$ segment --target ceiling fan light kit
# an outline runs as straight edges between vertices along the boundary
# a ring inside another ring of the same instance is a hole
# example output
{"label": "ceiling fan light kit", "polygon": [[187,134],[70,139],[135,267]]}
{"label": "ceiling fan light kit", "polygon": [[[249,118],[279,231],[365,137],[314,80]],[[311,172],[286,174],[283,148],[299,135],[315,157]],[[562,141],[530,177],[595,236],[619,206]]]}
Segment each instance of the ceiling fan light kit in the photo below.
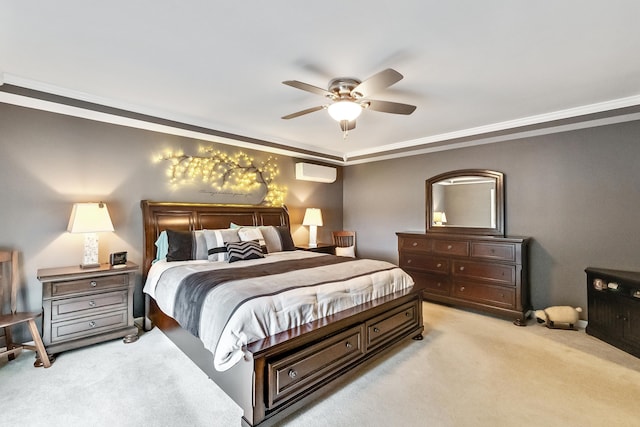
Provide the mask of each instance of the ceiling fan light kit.
{"label": "ceiling fan light kit", "polygon": [[356,119],[361,114],[362,110],[362,106],[355,102],[347,100],[343,100],[332,103],[328,107],[328,112],[331,117],[335,120],[339,122],[344,121],[351,121]]}
{"label": "ceiling fan light kit", "polygon": [[336,78],[329,81],[328,90],[294,80],[284,81],[283,84],[323,96],[334,102],[330,104],[306,109],[282,117],[282,119],[290,119],[321,110],[326,108],[330,116],[339,123],[341,131],[346,135],[349,130],[355,129],[355,121],[364,109],[370,109],[376,111],[395,114],[409,115],[415,110],[416,106],[386,101],[378,101],[366,99],[370,94],[386,88],[400,81],[403,77],[399,72],[389,68],[378,73],[363,82],[353,78]]}

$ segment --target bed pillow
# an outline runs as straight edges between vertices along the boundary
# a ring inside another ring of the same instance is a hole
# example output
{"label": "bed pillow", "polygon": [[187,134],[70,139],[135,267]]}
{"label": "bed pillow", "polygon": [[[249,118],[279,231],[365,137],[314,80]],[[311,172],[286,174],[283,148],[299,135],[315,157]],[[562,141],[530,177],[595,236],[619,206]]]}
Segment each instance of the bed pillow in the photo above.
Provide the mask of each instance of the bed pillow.
{"label": "bed pillow", "polygon": [[228,261],[228,253],[226,243],[233,242],[239,242],[238,229],[221,229],[219,230],[205,230],[205,238],[207,243],[208,253],[208,261]]}
{"label": "bed pillow", "polygon": [[241,227],[236,229],[237,230],[240,241],[246,242],[247,241],[254,241],[258,243],[264,253],[269,253],[262,233],[259,227]]}
{"label": "bed pillow", "polygon": [[[156,260],[165,258],[169,261],[207,260],[207,247],[204,230],[188,231],[166,230],[167,243],[166,246],[166,254],[161,254],[160,249],[164,250],[162,240],[158,245],[158,241],[155,243],[158,248]],[[158,239],[161,241],[162,232]]]}
{"label": "bed pillow", "polygon": [[288,227],[286,226],[261,226],[260,229],[266,245],[268,253],[271,253],[285,251],[292,251],[296,249]]}
{"label": "bed pillow", "polygon": [[253,241],[235,242],[230,242],[226,244],[227,249],[228,253],[228,262],[230,263],[243,260],[249,260],[253,259],[264,258],[264,255],[261,248],[260,244],[258,242],[251,240]]}
{"label": "bed pillow", "polygon": [[158,237],[155,243],[156,249],[156,258],[152,262],[152,264],[158,261],[166,258],[168,251],[168,239],[166,230],[163,230]]}

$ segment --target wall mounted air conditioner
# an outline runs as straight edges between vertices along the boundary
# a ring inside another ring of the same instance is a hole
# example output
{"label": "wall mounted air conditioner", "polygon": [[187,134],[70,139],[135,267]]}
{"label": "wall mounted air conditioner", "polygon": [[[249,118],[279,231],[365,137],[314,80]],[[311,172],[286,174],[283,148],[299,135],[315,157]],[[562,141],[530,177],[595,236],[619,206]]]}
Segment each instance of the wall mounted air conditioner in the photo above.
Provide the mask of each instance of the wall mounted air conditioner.
{"label": "wall mounted air conditioner", "polygon": [[335,182],[337,175],[336,168],[307,163],[296,163],[296,179],[301,180],[318,182],[329,183]]}

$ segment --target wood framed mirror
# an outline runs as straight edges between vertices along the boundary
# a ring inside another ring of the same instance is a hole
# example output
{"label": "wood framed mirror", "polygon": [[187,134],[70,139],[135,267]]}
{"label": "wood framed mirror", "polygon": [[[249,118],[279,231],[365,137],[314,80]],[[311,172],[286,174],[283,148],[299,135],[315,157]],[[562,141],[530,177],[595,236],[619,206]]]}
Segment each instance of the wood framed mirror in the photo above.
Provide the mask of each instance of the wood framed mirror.
{"label": "wood framed mirror", "polygon": [[454,171],[441,174],[426,180],[426,232],[433,233],[466,234],[500,236],[504,236],[504,178],[502,173],[497,171],[477,169],[467,169]]}

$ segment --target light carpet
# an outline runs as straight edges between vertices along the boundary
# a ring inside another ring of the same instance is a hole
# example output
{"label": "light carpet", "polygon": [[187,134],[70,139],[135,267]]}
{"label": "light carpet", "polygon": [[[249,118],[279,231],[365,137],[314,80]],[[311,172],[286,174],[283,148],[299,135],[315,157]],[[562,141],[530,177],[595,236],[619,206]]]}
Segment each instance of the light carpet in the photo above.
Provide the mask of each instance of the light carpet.
{"label": "light carpet", "polygon": [[[345,386],[282,421],[280,426],[510,426],[524,424],[547,426],[640,426],[640,360],[580,331],[550,330],[531,321],[527,327],[516,327],[508,321],[472,312],[424,302],[425,339],[421,341],[406,340],[381,359],[350,378]],[[54,426],[236,426],[240,424],[241,410],[158,330],[154,329],[142,335],[136,344],[125,344],[118,340],[60,354],[52,367],[46,370],[32,368],[33,352],[25,351],[13,362],[0,361],[0,403],[3,425]]]}

